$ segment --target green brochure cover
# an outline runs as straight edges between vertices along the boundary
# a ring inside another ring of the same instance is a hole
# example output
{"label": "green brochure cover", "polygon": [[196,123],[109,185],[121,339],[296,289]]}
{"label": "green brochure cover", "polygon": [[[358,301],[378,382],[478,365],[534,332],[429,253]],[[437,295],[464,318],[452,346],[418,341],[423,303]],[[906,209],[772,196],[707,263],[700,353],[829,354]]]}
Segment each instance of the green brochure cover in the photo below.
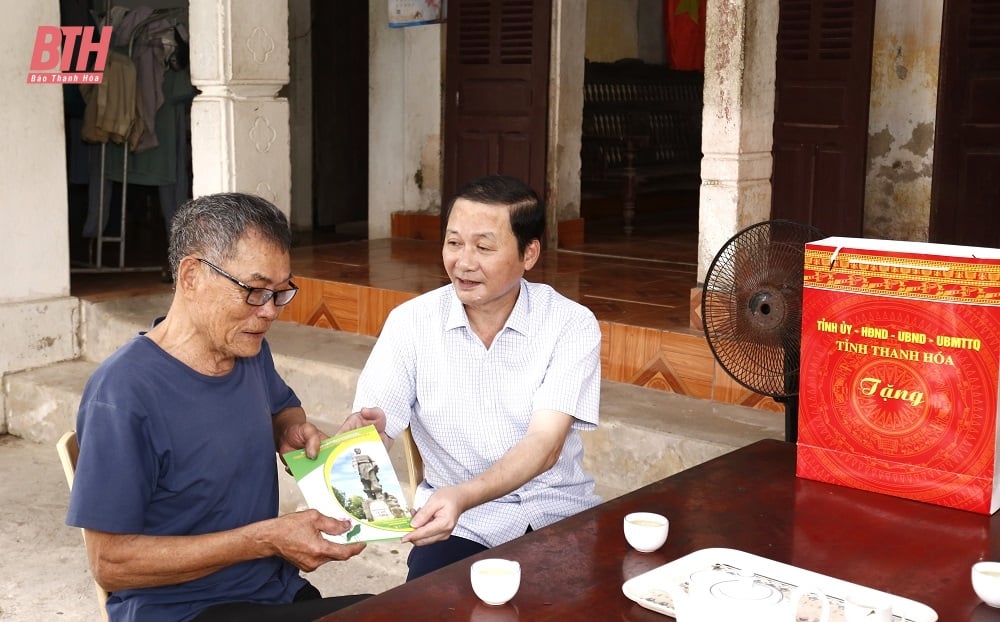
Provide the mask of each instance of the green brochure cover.
{"label": "green brochure cover", "polygon": [[361,542],[398,539],[405,533],[413,530],[410,524],[411,514],[387,451],[375,427],[370,425],[324,439],[316,459],[309,459],[301,449],[284,454],[285,461],[310,507],[334,518],[350,520],[352,526],[346,533],[335,536],[324,534],[327,539],[340,543]]}

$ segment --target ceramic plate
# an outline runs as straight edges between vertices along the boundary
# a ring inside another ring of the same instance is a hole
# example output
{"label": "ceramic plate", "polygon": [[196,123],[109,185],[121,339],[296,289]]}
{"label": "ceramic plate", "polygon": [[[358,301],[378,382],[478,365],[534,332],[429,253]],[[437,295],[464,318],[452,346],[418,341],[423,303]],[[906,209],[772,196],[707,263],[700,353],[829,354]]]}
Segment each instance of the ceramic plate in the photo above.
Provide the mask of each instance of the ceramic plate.
{"label": "ceramic plate", "polygon": [[[715,596],[777,603],[799,586],[816,587],[824,591],[830,602],[830,622],[843,622],[843,597],[854,590],[871,590],[855,584],[734,549],[711,548],[699,550],[633,578],[623,584],[622,588],[625,595],[643,607],[673,617],[673,604],[667,592],[661,586],[667,583],[679,584],[686,590],[691,577],[695,573],[707,571],[718,573],[709,590]],[[919,602],[884,592],[878,592],[893,604],[893,622],[936,622],[939,618],[933,609]],[[805,597],[799,609],[799,620],[818,621],[820,607]],[[753,588],[748,591],[743,587],[748,576],[753,576]]]}

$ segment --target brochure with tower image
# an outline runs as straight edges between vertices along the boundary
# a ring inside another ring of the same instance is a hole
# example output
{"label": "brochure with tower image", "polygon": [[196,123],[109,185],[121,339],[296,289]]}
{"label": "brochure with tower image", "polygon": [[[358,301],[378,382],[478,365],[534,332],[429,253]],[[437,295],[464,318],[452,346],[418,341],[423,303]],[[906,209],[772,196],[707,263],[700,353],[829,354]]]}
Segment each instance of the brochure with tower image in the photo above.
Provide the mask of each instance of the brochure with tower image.
{"label": "brochure with tower image", "polygon": [[303,450],[291,451],[283,456],[309,506],[328,516],[351,521],[352,527],[342,535],[323,534],[328,540],[341,543],[361,542],[398,539],[413,529],[410,524],[411,514],[387,451],[376,429],[370,425],[324,439],[316,459],[309,459]]}

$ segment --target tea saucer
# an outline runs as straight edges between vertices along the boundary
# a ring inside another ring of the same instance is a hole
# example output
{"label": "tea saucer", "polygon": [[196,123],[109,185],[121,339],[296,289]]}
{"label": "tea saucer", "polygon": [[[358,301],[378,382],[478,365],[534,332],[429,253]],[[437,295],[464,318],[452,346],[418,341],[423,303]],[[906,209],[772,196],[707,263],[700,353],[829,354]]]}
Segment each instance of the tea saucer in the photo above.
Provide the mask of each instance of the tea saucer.
{"label": "tea saucer", "polygon": [[734,578],[720,580],[709,586],[709,593],[717,598],[735,601],[751,602],[757,604],[775,604],[781,602],[783,595],[781,591],[771,586],[751,579]]}

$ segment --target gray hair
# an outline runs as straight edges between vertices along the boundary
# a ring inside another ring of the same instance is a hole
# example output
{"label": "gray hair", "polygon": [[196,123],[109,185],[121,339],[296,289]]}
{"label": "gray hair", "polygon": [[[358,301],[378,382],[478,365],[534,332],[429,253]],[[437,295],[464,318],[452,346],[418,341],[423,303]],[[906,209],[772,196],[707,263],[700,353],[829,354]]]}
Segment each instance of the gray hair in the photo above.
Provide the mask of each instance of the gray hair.
{"label": "gray hair", "polygon": [[179,262],[188,255],[196,255],[216,263],[223,263],[234,256],[237,243],[252,230],[279,249],[289,253],[291,246],[291,233],[287,218],[276,206],[261,197],[240,193],[223,193],[203,196],[189,200],[177,210],[171,224],[168,258],[172,275],[176,279]]}

